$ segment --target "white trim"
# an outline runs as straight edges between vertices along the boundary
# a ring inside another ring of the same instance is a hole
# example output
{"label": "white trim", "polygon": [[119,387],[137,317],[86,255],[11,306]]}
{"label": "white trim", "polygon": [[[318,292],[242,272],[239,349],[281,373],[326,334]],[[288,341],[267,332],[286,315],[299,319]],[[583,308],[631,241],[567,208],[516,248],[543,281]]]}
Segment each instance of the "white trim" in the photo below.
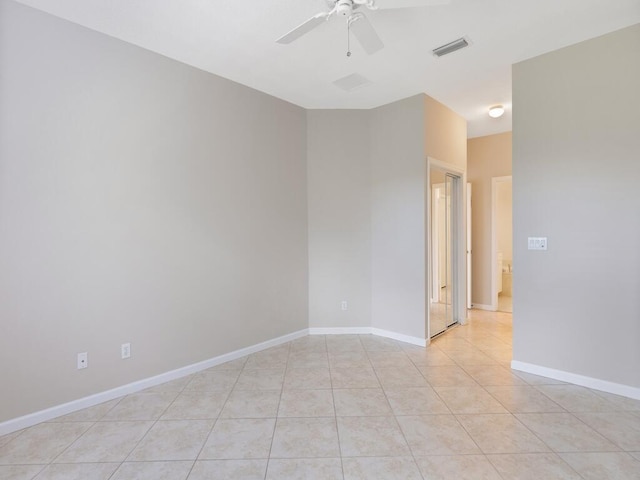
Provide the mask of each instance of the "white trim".
{"label": "white trim", "polygon": [[472,184],[468,181],[466,184],[466,199],[465,203],[466,209],[466,272],[467,279],[466,292],[466,302],[467,310],[472,309]]}
{"label": "white trim", "polygon": [[427,344],[427,340],[423,338],[402,334],[386,330],[375,328],[371,328],[371,334],[379,336],[394,339],[402,342],[419,346],[426,347]]}
{"label": "white trim", "polygon": [[426,347],[428,341],[419,337],[411,336],[390,331],[371,327],[330,327],[326,328],[318,327],[313,328],[309,328],[309,335],[330,335],[353,334],[370,334],[400,341],[406,343],[419,346]]}
{"label": "white trim", "polygon": [[489,305],[473,303],[472,306],[473,309],[483,310],[490,311],[497,311],[497,307],[493,305]]}
{"label": "white trim", "polygon": [[330,335],[363,334],[372,334],[372,330],[371,327],[313,327],[308,329],[309,335]]}
{"label": "white trim", "polygon": [[612,382],[559,370],[519,361],[513,360],[510,365],[512,369],[578,385],[592,389],[640,400],[640,388]]}
{"label": "white trim", "polygon": [[200,362],[131,383],[36,412],[0,423],[0,436],[5,435],[62,416],[159,385],[212,367],[233,360],[309,335],[369,334],[390,338],[403,342],[424,347],[428,344],[427,340],[381,329],[369,327],[315,327],[298,331],[225,354]]}
{"label": "white trim", "polygon": [[171,381],[253,353],[291,341],[308,335],[309,331],[305,329],[225,354],[200,362],[131,383],[72,401],[30,414],[0,423],[0,435],[4,435],[86,408],[111,400]]}

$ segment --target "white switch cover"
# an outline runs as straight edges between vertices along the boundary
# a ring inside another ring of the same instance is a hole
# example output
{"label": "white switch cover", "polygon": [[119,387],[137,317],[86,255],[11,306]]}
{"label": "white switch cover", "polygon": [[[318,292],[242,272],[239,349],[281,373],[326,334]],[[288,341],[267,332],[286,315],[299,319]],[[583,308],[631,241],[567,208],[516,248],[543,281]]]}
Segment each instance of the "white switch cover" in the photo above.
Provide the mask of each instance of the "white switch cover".
{"label": "white switch cover", "polygon": [[547,237],[528,237],[528,250],[547,250]]}
{"label": "white switch cover", "polygon": [[341,310],[344,311],[348,310],[348,305],[347,301],[342,301],[341,304]]}
{"label": "white switch cover", "polygon": [[130,343],[125,343],[121,345],[121,358],[123,359],[130,358],[131,354],[131,347]]}

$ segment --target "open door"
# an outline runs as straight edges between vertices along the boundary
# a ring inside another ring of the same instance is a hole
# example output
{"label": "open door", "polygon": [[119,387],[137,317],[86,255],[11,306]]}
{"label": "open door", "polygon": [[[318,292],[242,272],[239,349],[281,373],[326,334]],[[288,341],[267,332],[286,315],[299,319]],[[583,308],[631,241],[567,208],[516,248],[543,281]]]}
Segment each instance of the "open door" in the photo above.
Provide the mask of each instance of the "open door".
{"label": "open door", "polygon": [[465,229],[467,217],[466,206],[467,188],[464,171],[459,171],[450,165],[429,158],[428,181],[429,189],[427,211],[428,264],[427,307],[428,335],[430,339],[444,332],[449,328],[459,323],[466,324],[466,315],[469,298],[467,292],[468,256],[470,252],[468,245],[470,240]]}

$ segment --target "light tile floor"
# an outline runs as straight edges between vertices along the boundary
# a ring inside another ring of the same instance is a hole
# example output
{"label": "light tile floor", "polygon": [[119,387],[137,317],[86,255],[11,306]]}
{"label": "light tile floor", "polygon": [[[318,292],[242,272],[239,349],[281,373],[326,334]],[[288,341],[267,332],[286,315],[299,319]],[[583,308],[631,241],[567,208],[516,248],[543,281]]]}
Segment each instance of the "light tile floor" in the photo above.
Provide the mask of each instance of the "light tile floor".
{"label": "light tile floor", "polygon": [[138,393],[0,438],[0,480],[77,480],[354,479],[492,480],[533,479],[640,479],[640,402],[510,370],[511,348],[511,314],[472,311],[470,324],[449,330],[425,349],[374,336],[310,336]]}
{"label": "light tile floor", "polygon": [[499,294],[498,299],[498,305],[497,310],[500,312],[504,312],[513,313],[513,300],[511,295],[507,295]]}

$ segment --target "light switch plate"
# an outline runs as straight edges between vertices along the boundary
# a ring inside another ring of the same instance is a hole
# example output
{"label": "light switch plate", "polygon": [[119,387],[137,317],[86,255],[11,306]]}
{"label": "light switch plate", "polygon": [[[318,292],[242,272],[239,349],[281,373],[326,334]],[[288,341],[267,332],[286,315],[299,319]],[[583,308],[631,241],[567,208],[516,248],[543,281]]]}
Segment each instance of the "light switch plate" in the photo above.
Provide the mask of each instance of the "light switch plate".
{"label": "light switch plate", "polygon": [[547,237],[528,237],[528,250],[547,250]]}

